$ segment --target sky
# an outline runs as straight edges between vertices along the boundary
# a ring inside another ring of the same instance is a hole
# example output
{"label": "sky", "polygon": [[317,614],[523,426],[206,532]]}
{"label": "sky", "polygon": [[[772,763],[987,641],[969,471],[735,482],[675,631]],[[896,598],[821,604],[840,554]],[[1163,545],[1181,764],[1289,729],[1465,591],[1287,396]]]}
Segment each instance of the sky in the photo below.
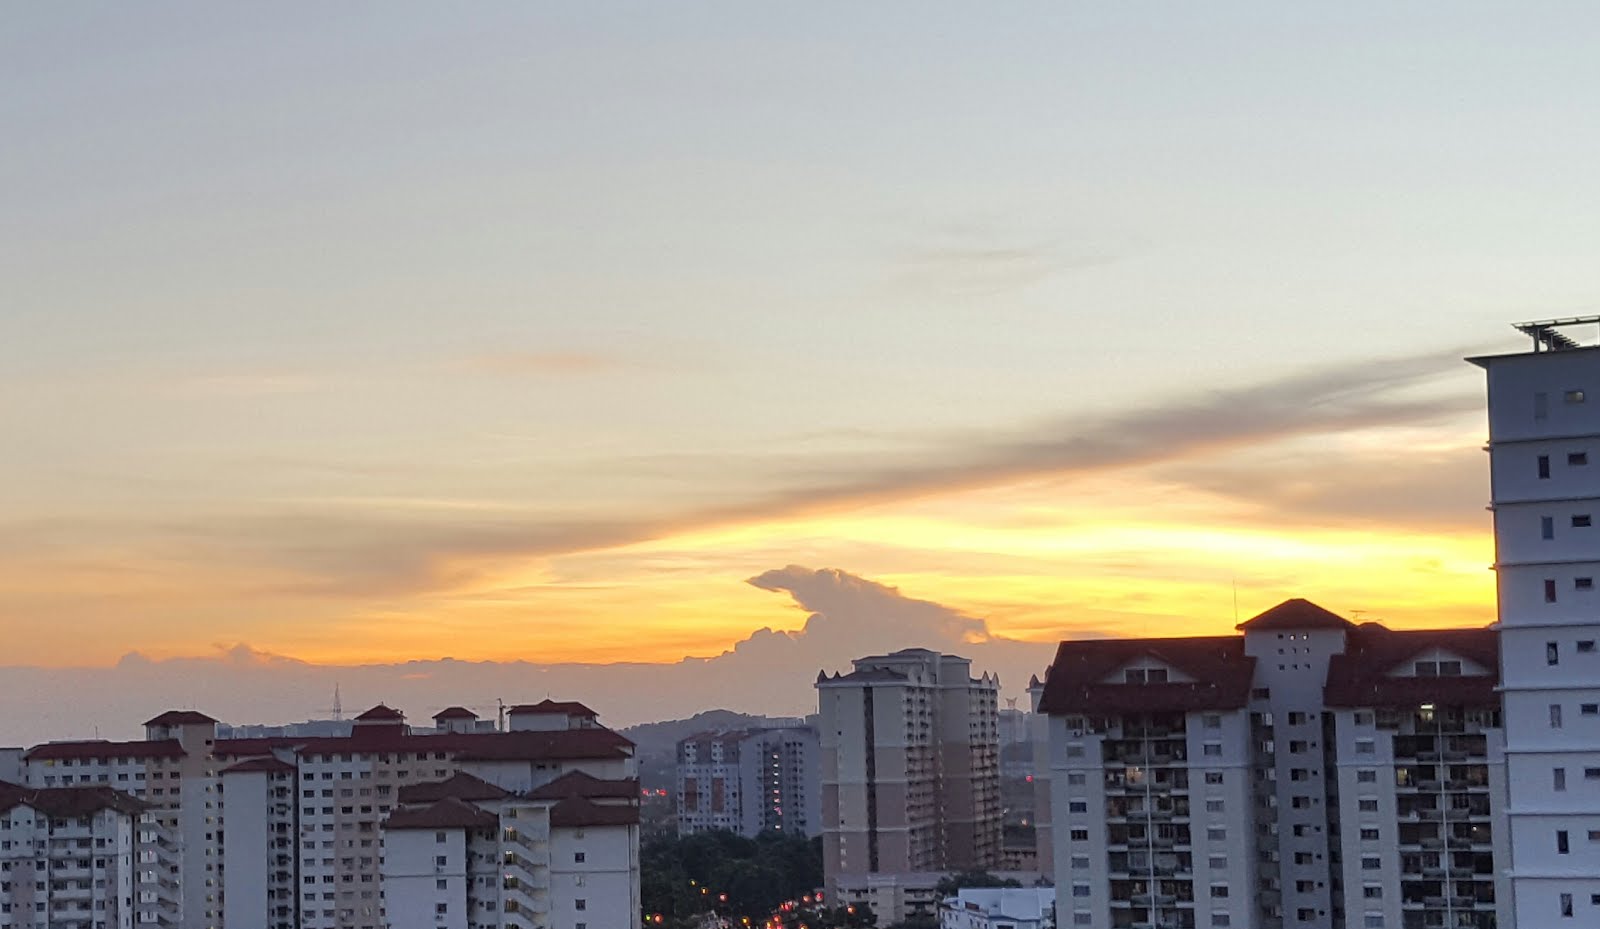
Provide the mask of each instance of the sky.
{"label": "sky", "polygon": [[[1600,249],[1600,8],[1584,3],[855,4],[382,4],[224,6],[201,3],[20,5],[0,33],[0,627],[0,691],[51,696],[58,727],[125,729],[167,704],[228,700],[199,673],[317,679],[270,706],[284,720],[322,713],[334,680],[364,681],[353,700],[414,692],[413,716],[447,696],[405,688],[456,659],[498,692],[471,699],[588,698],[619,724],[718,697],[748,711],[803,711],[815,671],[900,640],[995,655],[1012,696],[1064,636],[1214,634],[1290,595],[1403,628],[1493,621],[1481,381],[1462,355],[1522,348],[1506,322],[1598,312],[1592,258]],[[885,602],[961,618],[959,635],[885,619]],[[796,578],[829,579],[855,593],[824,610]],[[719,692],[683,669],[708,660],[731,676]],[[114,709],[82,680],[124,681]],[[808,623],[849,615],[823,643]],[[640,667],[661,693],[604,696],[638,686]]]}

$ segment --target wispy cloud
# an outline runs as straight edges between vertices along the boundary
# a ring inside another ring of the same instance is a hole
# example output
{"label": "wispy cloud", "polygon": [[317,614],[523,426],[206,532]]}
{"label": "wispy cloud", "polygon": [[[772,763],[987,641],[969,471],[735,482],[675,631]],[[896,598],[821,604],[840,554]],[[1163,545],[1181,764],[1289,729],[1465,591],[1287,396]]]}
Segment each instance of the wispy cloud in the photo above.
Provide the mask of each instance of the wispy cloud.
{"label": "wispy cloud", "polygon": [[502,375],[530,376],[581,375],[598,374],[624,367],[623,360],[615,356],[597,352],[561,350],[555,351],[509,351],[478,354],[465,360],[469,368],[484,372]]}
{"label": "wispy cloud", "polygon": [[[47,527],[55,538],[75,532],[94,537],[144,533],[176,557],[264,564],[295,577],[299,593],[358,596],[432,589],[464,583],[474,558],[546,556],[625,546],[688,531],[841,510],[1049,476],[1064,477],[1152,465],[1177,465],[1230,451],[1289,439],[1448,419],[1482,404],[1475,394],[1437,389],[1436,378],[1459,367],[1460,352],[1451,351],[1323,369],[1243,386],[1202,390],[1141,408],[1093,416],[1065,416],[1001,430],[949,435],[906,450],[814,458],[798,469],[779,461],[746,465],[764,471],[768,489],[714,506],[617,511],[578,518],[569,506],[528,507],[503,513],[457,509],[277,506],[265,512],[175,520],[151,525],[81,525],[66,521]],[[1195,469],[1191,479],[1228,490],[1226,471]],[[1265,483],[1260,497],[1268,502],[1289,492]],[[1231,480],[1232,491],[1249,495],[1250,481]],[[1409,492],[1397,484],[1386,492],[1398,498]]]}

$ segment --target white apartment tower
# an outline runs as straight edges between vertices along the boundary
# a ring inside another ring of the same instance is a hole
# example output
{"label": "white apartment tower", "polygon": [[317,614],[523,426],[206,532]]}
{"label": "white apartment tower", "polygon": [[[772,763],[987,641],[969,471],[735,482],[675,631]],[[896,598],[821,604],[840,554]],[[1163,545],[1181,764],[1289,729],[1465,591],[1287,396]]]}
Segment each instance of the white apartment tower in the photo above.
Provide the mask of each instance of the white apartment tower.
{"label": "white apartment tower", "polygon": [[820,828],[819,748],[817,731],[812,727],[783,727],[700,733],[680,740],[677,746],[678,831],[680,835],[724,829],[750,837],[769,830],[804,836],[818,835]]}
{"label": "white apartment tower", "polygon": [[1502,680],[1509,782],[1510,886],[1517,926],[1532,927],[1600,924],[1600,634],[1600,392],[1600,340],[1593,339],[1600,317],[1520,323],[1516,328],[1533,339],[1531,352],[1470,358],[1486,371]]}
{"label": "white apartment tower", "polygon": [[1240,625],[1241,636],[1063,641],[1041,687],[1033,688],[1040,712],[1048,715],[1048,740],[1034,752],[1048,778],[1058,925],[1094,929],[1345,929],[1505,929],[1512,925],[1502,871],[1507,858],[1503,734],[1496,690],[1497,640],[1493,629],[1395,631],[1376,623],[1356,624],[1298,598],[1283,603]]}
{"label": "white apartment tower", "polygon": [[911,909],[932,912],[936,877],[949,870],[990,869],[999,864],[1001,820],[999,797],[997,678],[989,674],[972,678],[970,659],[915,648],[855,660],[852,673],[819,676],[823,856],[827,890],[832,900],[870,904],[882,923],[897,921]]}

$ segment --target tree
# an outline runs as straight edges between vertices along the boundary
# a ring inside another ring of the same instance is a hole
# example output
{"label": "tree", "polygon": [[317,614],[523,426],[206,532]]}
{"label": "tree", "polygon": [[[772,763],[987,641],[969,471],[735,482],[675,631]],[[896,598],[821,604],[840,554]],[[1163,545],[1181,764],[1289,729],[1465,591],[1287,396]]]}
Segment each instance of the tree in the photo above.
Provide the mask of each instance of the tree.
{"label": "tree", "polygon": [[936,894],[941,900],[948,897],[955,896],[959,889],[965,888],[1022,887],[1021,883],[1014,879],[1004,879],[985,871],[964,871],[941,878],[936,885]]}

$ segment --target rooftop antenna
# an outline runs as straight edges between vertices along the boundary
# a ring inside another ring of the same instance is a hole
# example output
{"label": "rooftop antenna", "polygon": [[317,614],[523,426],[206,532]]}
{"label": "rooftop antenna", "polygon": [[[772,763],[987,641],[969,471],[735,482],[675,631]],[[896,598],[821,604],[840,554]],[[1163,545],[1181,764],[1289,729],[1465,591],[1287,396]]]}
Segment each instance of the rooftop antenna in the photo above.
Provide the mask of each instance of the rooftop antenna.
{"label": "rooftop antenna", "polygon": [[501,731],[505,731],[506,704],[503,698],[496,698],[497,708],[497,728]]}

